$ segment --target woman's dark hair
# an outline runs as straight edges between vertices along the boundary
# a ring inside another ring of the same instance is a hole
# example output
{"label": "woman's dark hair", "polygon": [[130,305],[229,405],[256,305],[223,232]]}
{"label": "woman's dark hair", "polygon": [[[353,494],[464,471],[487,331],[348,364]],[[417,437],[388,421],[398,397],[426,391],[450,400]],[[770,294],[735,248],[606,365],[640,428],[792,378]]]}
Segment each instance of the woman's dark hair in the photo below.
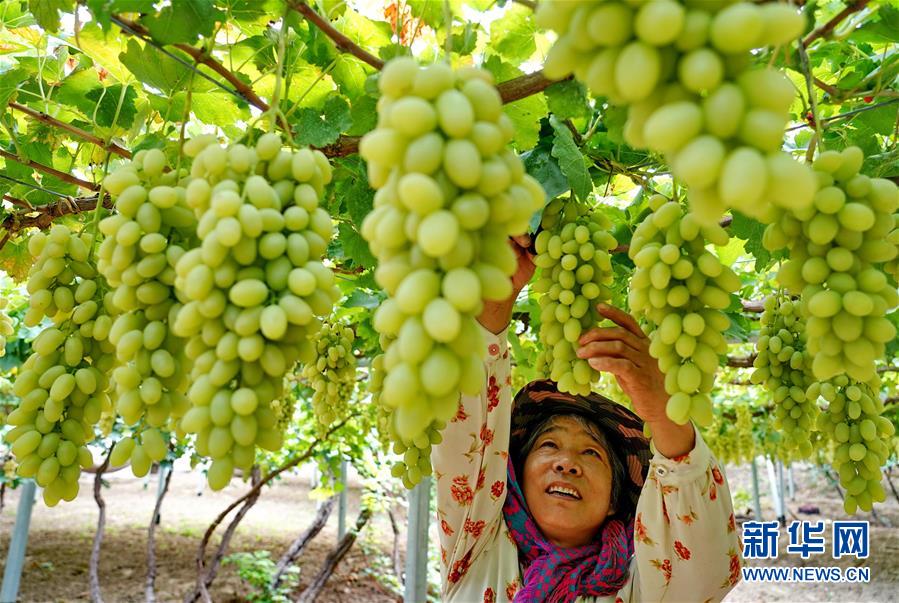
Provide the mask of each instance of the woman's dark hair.
{"label": "woman's dark hair", "polygon": [[538,439],[553,427],[558,419],[565,417],[575,420],[605,451],[609,462],[612,477],[611,482],[610,507],[612,511],[609,516],[614,515],[623,510],[621,505],[625,502],[623,498],[624,482],[627,478],[624,465],[616,451],[612,449],[603,431],[592,421],[579,414],[559,414],[546,417],[532,429],[520,450],[513,452],[513,464],[517,475],[522,481],[525,460],[533,449]]}

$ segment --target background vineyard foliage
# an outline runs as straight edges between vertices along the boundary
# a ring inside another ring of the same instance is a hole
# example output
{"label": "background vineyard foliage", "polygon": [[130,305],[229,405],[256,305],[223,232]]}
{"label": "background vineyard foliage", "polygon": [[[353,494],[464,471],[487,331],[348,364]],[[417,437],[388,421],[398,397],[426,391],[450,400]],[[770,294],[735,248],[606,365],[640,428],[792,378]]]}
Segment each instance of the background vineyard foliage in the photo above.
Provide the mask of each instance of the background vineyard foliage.
{"label": "background vineyard foliage", "polygon": [[[23,324],[28,301],[20,289],[35,258],[27,250],[35,226],[46,227],[51,216],[75,229],[92,229],[91,196],[106,172],[122,161],[120,150],[164,149],[170,164],[179,164],[179,139],[213,133],[223,141],[254,143],[269,125],[260,108],[278,99],[282,123],[290,127],[293,144],[320,147],[331,159],[334,174],[321,203],[334,220],[336,234],[327,249],[342,296],[334,318],[355,325],[354,351],[364,380],[370,360],[381,350],[371,317],[385,297],[372,276],[378,263],[361,234],[363,219],[372,211],[374,192],[368,185],[365,162],[354,151],[358,138],[376,127],[377,70],[362,58],[340,50],[290,0],[175,0],[162,6],[150,0],[88,0],[79,7],[74,0],[12,0],[0,5],[0,105],[7,106],[0,119],[1,270],[0,292],[15,326],[0,367],[13,377],[38,331]],[[797,89],[784,149],[800,159],[807,153],[816,121],[824,127],[823,146],[831,150],[856,145],[865,152],[864,174],[899,180],[899,0],[850,3],[824,0],[804,3],[810,69],[817,109],[814,116],[796,45],[760,50],[754,61],[784,70]],[[648,187],[670,196],[674,191],[662,158],[625,144],[625,111],[590,96],[581,82],[566,80],[547,86],[538,84],[503,109],[514,127],[512,147],[551,198],[596,201],[619,245],[626,245],[648,210]],[[318,0],[312,7],[377,62],[410,53],[425,64],[449,57],[454,66],[479,65],[503,83],[539,69],[553,39],[536,26],[530,3],[489,0],[405,0],[386,2]],[[715,449],[737,461],[758,454],[785,455],[772,421],[770,395],[749,384],[749,369],[724,367],[713,395],[715,418],[707,431]],[[762,246],[763,224],[734,211],[727,245],[716,250],[723,263],[732,267],[742,281],[727,309],[731,365],[751,356],[759,328],[757,313],[744,311],[739,299],[759,301],[775,292],[773,277],[783,257]],[[325,469],[335,469],[341,454],[358,461],[370,472],[378,469],[368,435],[378,421],[363,388],[357,388],[351,415],[316,457]],[[298,372],[280,413],[290,417],[283,449],[262,459],[265,467],[276,467],[319,433],[311,404],[313,385]],[[526,289],[516,304],[510,339],[516,386],[536,376],[540,311],[536,294]],[[635,266],[625,253],[612,254],[611,303],[627,308],[628,280]],[[881,397],[895,402],[897,341],[887,343]],[[122,422],[108,416],[98,438],[107,445],[124,434]],[[0,389],[0,412],[9,413],[18,402],[6,387]],[[54,124],[54,120],[99,138],[100,146]],[[613,380],[603,379],[602,390],[612,397],[621,397]],[[898,405],[888,404],[885,416],[899,424]],[[172,449],[170,456],[194,453],[189,444]],[[824,461],[831,452],[823,445],[818,451]],[[899,325],[896,310],[886,317]],[[34,169],[36,163],[58,171]],[[0,479],[14,480],[7,470]]]}

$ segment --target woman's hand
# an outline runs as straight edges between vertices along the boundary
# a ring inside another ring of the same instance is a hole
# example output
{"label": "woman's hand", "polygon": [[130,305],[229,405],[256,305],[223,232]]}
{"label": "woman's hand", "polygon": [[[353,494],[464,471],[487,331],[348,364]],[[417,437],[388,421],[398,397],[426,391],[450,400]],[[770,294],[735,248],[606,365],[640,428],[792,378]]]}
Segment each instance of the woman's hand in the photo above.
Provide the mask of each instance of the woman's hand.
{"label": "woman's hand", "polygon": [[485,300],[483,310],[478,320],[485,328],[496,334],[500,333],[507,328],[511,319],[512,308],[519,293],[530,280],[535,272],[534,257],[527,251],[530,244],[530,235],[525,234],[515,237],[511,237],[509,243],[517,257],[517,268],[511,279],[513,291],[509,299],[497,302]]}
{"label": "woman's hand", "polygon": [[678,456],[689,452],[694,447],[694,434],[692,425],[677,425],[668,418],[665,410],[669,397],[664,386],[664,376],[656,359],[649,354],[649,339],[632,316],[617,308],[602,303],[596,306],[600,314],[617,324],[613,327],[594,327],[581,336],[577,356],[586,360],[596,371],[613,373],[621,389],[631,398],[635,413],[649,425],[657,451],[668,457]]}

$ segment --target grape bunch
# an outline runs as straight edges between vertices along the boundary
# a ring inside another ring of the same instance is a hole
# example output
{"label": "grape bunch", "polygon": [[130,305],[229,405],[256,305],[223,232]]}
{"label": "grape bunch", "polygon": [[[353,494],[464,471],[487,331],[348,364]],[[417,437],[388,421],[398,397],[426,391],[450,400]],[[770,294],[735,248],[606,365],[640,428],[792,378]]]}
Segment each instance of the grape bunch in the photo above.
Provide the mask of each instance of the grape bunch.
{"label": "grape bunch", "polygon": [[899,206],[899,188],[889,180],[869,177],[859,173],[864,157],[859,147],[849,147],[840,152],[830,151],[822,152],[813,164],[821,185],[814,198],[814,205],[806,210],[780,212],[778,219],[766,228],[762,243],[770,250],[789,248],[789,258],[778,271],[777,279],[792,295],[801,295],[801,310],[805,318],[809,352],[813,358],[811,368],[816,378],[823,381],[844,373],[859,381],[871,381],[875,376],[875,360],[884,354],[885,344],[895,339],[896,329],[884,315],[899,302],[899,293],[883,271],[883,263],[897,258],[897,245],[887,240],[895,224],[893,215]]}
{"label": "grape bunch", "polygon": [[890,453],[887,443],[896,430],[888,418],[881,416],[884,408],[876,389],[872,389],[870,384],[857,381],[842,373],[831,381],[811,386],[828,402],[827,409],[818,416],[817,428],[829,436],[836,446],[832,463],[846,492],[844,507],[847,513],[854,514],[858,508],[870,512],[873,503],[885,501],[885,494],[881,485],[882,475],[881,468],[885,463]]}
{"label": "grape bunch", "polygon": [[238,144],[223,148],[206,137],[185,142],[185,153],[194,157],[184,198],[198,218],[200,246],[181,255],[175,267],[175,289],[182,303],[173,324],[173,333],[188,340],[184,352],[192,362],[191,381],[187,394],[191,407],[180,421],[183,431],[197,434],[197,452],[214,460],[207,475],[210,486],[218,490],[227,484],[235,467],[248,470],[255,460],[255,446],[277,451],[283,439],[272,404],[284,395],[284,377],[299,360],[311,361],[315,352],[309,338],[321,329],[321,317],[329,315],[339,295],[332,272],[320,262],[332,233],[331,217],[318,205],[325,186],[331,179],[331,168],[323,153],[306,149],[285,151],[277,134],[264,134],[253,148]]}
{"label": "grape bunch", "polygon": [[455,71],[441,63],[422,68],[410,57],[391,60],[379,75],[378,126],[360,141],[360,154],[368,163],[369,182],[377,190],[373,209],[363,222],[361,231],[379,262],[374,278],[390,297],[376,311],[374,326],[381,336],[386,374],[380,400],[392,409],[397,436],[409,440],[425,433],[434,420],[447,421],[457,412],[459,392],[475,395],[484,387],[483,344],[475,319],[482,307],[482,299],[501,300],[511,296],[511,277],[518,264],[507,237],[525,232],[531,214],[543,204],[544,194],[538,182],[526,174],[520,159],[505,147],[513,133],[512,123],[502,110],[502,100],[487,72],[469,67]]}
{"label": "grape bunch", "polygon": [[761,327],[757,345],[757,355],[753,363],[755,369],[751,376],[752,383],[764,385],[772,395],[775,404],[774,425],[784,434],[784,447],[798,450],[800,458],[808,458],[813,451],[809,433],[815,428],[818,413],[817,400],[817,388],[810,387],[817,381],[812,374],[810,365],[811,359],[807,351],[805,323],[799,311],[799,307],[781,293],[766,299],[760,321]]}
{"label": "grape bunch", "polygon": [[[899,281],[899,253],[897,256],[883,264],[883,269],[885,273],[892,275],[894,281]],[[894,223],[893,227],[889,234],[886,238],[887,242],[899,249],[899,212],[893,214]]]}
{"label": "grape bunch", "polygon": [[6,312],[5,310],[8,302],[6,298],[0,298],[0,356],[5,355],[6,350],[7,338],[14,334],[14,326],[12,320]]}
{"label": "grape bunch", "polygon": [[131,460],[131,470],[139,477],[147,473],[153,462],[160,462],[168,452],[168,437],[162,430],[177,427],[177,421],[189,408],[185,393],[188,385],[187,360],[184,354],[185,341],[171,332],[171,317],[179,306],[174,287],[176,261],[195,244],[196,219],[185,201],[185,189],[176,172],[168,170],[165,154],[157,148],[137,152],[133,159],[108,175],[103,184],[114,200],[117,213],[102,220],[98,226],[105,237],[98,250],[97,267],[111,287],[117,315],[110,333],[110,340],[115,345],[119,363],[112,375],[116,388],[116,409],[126,425],[134,427],[133,434],[120,440],[111,458],[114,466]]}
{"label": "grape bunch", "polygon": [[674,176],[691,188],[691,212],[704,224],[714,223],[729,206],[765,221],[775,206],[798,208],[809,206],[816,182],[809,168],[779,151],[796,91],[787,76],[773,69],[750,68],[753,48],[789,43],[804,31],[804,19],[794,7],[776,3],[764,4],[656,0],[644,2],[550,0],[540,3],[536,13],[537,24],[560,35],[545,59],[544,72],[549,79],[561,79],[572,73],[596,95],[607,97],[611,104],[629,108],[624,138],[634,148],[647,148],[663,154]]}
{"label": "grape bunch", "polygon": [[29,322],[42,319],[42,313],[52,316],[54,324],[43,329],[32,342],[32,352],[15,381],[13,392],[22,402],[7,418],[7,424],[14,427],[4,436],[18,462],[17,472],[21,477],[34,478],[43,489],[43,497],[49,507],[63,500],[72,501],[78,493],[81,468],[91,467],[94,461],[86,444],[94,439],[94,428],[103,413],[111,410],[113,405],[108,394],[109,384],[108,375],[115,363],[115,348],[108,338],[111,328],[112,295],[106,291],[105,283],[87,261],[92,245],[92,235],[72,233],[66,226],[55,225],[48,234],[36,233],[29,242],[29,250],[38,257],[27,284],[32,292]]}
{"label": "grape bunch", "polygon": [[756,455],[756,450],[753,432],[752,407],[744,402],[737,402],[727,408],[733,409],[733,416],[725,416],[717,409],[710,424],[703,431],[703,437],[716,458],[725,463],[739,464],[751,461]]}
{"label": "grape bunch", "polygon": [[710,396],[719,362],[719,355],[726,353],[727,345],[723,333],[730,325],[729,319],[722,311],[730,305],[730,294],[740,289],[740,280],[729,267],[722,265],[718,257],[706,249],[707,242],[720,246],[726,245],[730,237],[718,224],[701,226],[691,213],[685,213],[679,204],[656,194],[649,200],[652,210],[636,229],[628,253],[636,266],[628,296],[630,309],[637,315],[645,316],[651,324],[649,353],[659,361],[659,367],[665,374],[665,388],[670,397],[666,409],[669,418],[682,425],[691,419],[700,425],[707,425],[712,419],[712,402]]}
{"label": "grape bunch", "polygon": [[349,410],[348,401],[354,392],[356,384],[356,360],[353,354],[353,345],[355,334],[352,328],[338,321],[325,321],[318,333],[314,335],[313,340],[316,358],[303,368],[302,374],[311,384],[314,390],[312,401],[314,413],[321,427],[326,428],[347,416]]}
{"label": "grape bunch", "polygon": [[542,270],[534,285],[534,291],[540,293],[541,320],[539,338],[542,348],[537,361],[537,368],[558,384],[560,391],[584,395],[588,394],[600,374],[583,359],[577,358],[578,341],[583,331],[596,325],[603,319],[596,309],[597,302],[611,299],[610,285],[613,279],[610,251],[617,247],[617,240],[608,232],[612,224],[605,215],[588,207],[570,205],[560,212],[556,212],[555,204],[561,204],[561,200],[554,200],[547,207],[542,231],[536,236],[535,245],[537,253],[534,263]]}

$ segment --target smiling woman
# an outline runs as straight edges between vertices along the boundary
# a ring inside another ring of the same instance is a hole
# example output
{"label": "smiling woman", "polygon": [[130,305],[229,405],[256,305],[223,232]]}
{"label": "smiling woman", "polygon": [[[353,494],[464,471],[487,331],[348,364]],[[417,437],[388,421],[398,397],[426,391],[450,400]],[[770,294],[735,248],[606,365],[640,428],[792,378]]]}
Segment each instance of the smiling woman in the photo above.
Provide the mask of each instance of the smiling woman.
{"label": "smiling woman", "polygon": [[[634,319],[622,310],[600,305],[599,312],[618,326],[590,330],[580,339],[578,354],[596,367],[613,373],[632,401],[636,414],[598,394],[576,395],[560,392],[554,381],[531,381],[512,398],[507,334],[511,301],[486,305],[480,319],[486,346],[486,384],[480,396],[462,396],[456,417],[447,425],[442,442],[433,448],[432,461],[437,480],[444,600],[472,602],[578,601],[596,603],[651,601],[721,601],[739,580],[741,561],[730,494],[724,473],[693,426],[677,426],[665,416],[666,396],[657,363],[648,353],[648,340]],[[514,289],[523,288],[533,271],[526,241],[515,241],[519,263]],[[642,431],[646,423],[653,436],[652,447]]]}

